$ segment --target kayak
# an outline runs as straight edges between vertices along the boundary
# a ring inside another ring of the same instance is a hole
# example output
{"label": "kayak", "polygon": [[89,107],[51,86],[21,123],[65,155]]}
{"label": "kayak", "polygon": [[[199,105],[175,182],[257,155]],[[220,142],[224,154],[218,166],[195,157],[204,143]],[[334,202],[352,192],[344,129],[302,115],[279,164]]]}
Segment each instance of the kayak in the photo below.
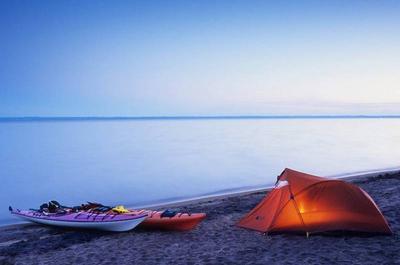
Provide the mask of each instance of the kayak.
{"label": "kayak", "polygon": [[41,224],[69,228],[92,229],[107,231],[119,232],[128,231],[134,228],[141,223],[147,218],[147,214],[145,213],[138,214],[134,213],[122,214],[98,213],[83,212],[55,213],[47,213],[30,210],[14,210],[10,207],[10,213],[22,219]]}
{"label": "kayak", "polygon": [[165,212],[158,211],[144,210],[130,210],[131,213],[142,214],[147,214],[148,218],[141,223],[138,227],[149,229],[171,230],[180,231],[187,231],[193,229],[206,217],[206,213],[192,213],[194,214],[186,213],[174,213],[172,217],[164,216],[163,215]]}

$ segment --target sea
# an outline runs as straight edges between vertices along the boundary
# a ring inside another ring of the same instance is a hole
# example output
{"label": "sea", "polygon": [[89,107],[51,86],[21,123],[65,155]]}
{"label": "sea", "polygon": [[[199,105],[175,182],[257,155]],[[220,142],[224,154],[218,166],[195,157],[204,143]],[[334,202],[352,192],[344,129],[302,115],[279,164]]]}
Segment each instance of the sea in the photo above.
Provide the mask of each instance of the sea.
{"label": "sea", "polygon": [[395,167],[400,166],[400,117],[292,116],[244,116],[240,117],[187,117],[95,118],[0,118],[0,225],[15,223],[17,219],[8,213],[8,206],[21,209],[38,208],[41,204],[50,200],[56,200],[65,205],[78,205],[87,201],[100,202],[107,205],[121,204],[131,206],[137,206],[162,203],[272,186],[281,171],[288,168],[323,176],[331,176],[345,173]]}

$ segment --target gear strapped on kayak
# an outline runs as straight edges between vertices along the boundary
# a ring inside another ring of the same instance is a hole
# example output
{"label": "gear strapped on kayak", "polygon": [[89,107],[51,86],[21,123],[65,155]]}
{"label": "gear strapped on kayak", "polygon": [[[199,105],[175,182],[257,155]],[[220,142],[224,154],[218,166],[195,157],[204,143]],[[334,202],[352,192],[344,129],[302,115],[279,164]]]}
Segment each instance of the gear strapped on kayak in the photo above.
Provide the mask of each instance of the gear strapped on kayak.
{"label": "gear strapped on kayak", "polygon": [[[168,209],[163,211],[141,210],[126,209],[123,205],[111,206],[107,206],[100,203],[92,202],[88,202],[79,206],[75,206],[71,207],[62,205],[58,202],[54,200],[41,204],[39,209],[30,209],[26,211],[22,210],[14,210],[10,205],[9,211],[13,214],[23,219],[42,224],[66,227],[89,228],[111,231],[126,231],[138,225],[143,228],[147,229],[187,231],[194,228],[206,217],[206,213],[191,213],[179,212]],[[123,222],[128,223],[124,226],[111,226],[108,222]]]}

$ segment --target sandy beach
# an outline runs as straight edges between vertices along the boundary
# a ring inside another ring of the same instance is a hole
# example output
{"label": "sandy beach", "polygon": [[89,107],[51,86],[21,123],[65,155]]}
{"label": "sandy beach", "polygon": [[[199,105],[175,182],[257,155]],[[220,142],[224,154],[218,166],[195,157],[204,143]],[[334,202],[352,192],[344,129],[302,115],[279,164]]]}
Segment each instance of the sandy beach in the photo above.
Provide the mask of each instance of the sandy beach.
{"label": "sandy beach", "polygon": [[343,234],[327,235],[312,235],[308,238],[304,235],[293,235],[283,234],[266,236],[261,233],[236,227],[235,223],[264,197],[266,192],[256,192],[249,194],[232,196],[188,204],[177,208],[179,211],[206,212],[209,216],[194,231],[184,232],[147,231],[139,228],[127,233],[109,233],[90,231],[80,231],[64,230],[29,224],[8,226],[0,229],[0,264],[165,264],[400,264],[400,173],[359,177],[350,181],[366,190],[379,206],[394,232],[394,236],[372,236]]}

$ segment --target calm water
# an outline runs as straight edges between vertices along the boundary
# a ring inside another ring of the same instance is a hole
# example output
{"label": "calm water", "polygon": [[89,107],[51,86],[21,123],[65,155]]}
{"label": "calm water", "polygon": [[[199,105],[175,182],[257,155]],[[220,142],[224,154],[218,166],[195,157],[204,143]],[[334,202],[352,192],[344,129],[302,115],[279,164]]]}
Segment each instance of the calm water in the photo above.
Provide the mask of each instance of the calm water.
{"label": "calm water", "polygon": [[129,206],[195,196],[230,189],[272,184],[279,173],[286,167],[321,175],[332,175],[347,172],[398,166],[400,162],[400,119],[218,119],[214,120],[168,120],[50,121],[0,122],[0,223],[13,222],[7,211],[8,204],[20,208],[36,207],[47,200],[54,199],[69,205],[79,204],[84,201],[98,201],[108,204],[121,203]]}

